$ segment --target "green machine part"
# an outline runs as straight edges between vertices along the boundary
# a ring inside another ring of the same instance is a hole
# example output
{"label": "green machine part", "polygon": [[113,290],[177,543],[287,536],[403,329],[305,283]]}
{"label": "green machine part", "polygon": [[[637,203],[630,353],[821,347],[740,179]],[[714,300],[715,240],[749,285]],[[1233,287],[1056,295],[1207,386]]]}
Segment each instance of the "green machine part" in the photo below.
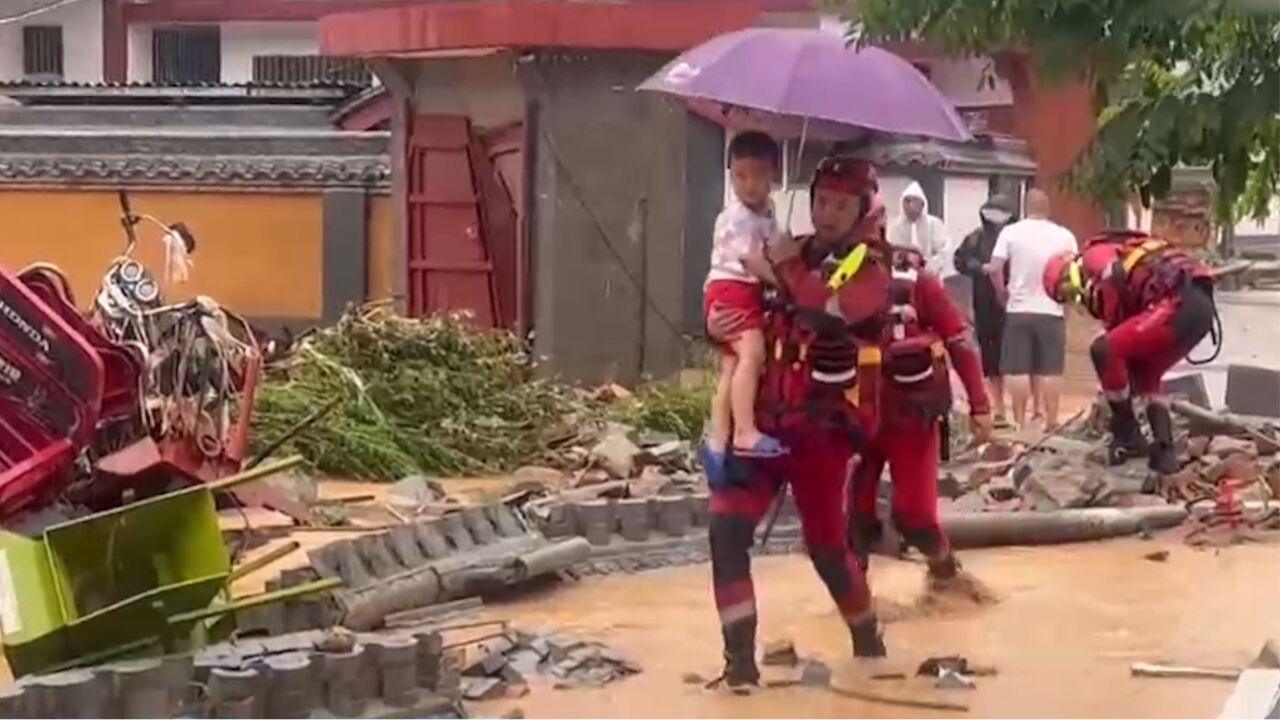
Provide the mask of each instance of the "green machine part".
{"label": "green machine part", "polygon": [[179,651],[206,642],[205,630],[215,625],[220,607],[234,608],[227,590],[232,567],[218,525],[214,492],[297,465],[298,459],[291,459],[223,480],[164,494],[47,528],[39,540],[0,531],[0,625],[6,654],[16,676],[63,667],[81,658],[110,656],[114,651],[160,644],[166,652]]}

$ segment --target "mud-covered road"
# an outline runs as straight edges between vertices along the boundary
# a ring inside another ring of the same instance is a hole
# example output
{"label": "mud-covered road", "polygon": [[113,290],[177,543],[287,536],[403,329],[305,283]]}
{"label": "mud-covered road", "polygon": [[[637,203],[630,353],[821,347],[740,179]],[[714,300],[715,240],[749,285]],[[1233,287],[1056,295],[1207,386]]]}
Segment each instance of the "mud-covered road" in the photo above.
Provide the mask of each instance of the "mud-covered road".
{"label": "mud-covered road", "polygon": [[[1274,541],[1199,552],[1168,536],[1151,541],[1132,539],[1070,546],[1002,549],[964,553],[964,563],[1003,597],[998,605],[960,614],[905,620],[889,625],[886,636],[893,662],[910,671],[926,656],[956,654],[999,668],[998,677],[979,678],[977,689],[945,692],[899,684],[896,691],[966,703],[974,716],[1215,717],[1233,685],[1228,681],[1131,678],[1130,663],[1143,661],[1226,666],[1247,665],[1268,637],[1280,639],[1280,544]],[[602,689],[556,689],[538,682],[524,699],[481,704],[477,713],[499,713],[516,704],[530,717],[893,717],[930,715],[929,711],[875,705],[839,697],[825,690],[795,687],[767,690],[748,698],[728,697],[681,682],[687,672],[714,678],[719,669],[718,627],[709,595],[709,566],[705,565],[590,579],[492,606],[487,612],[529,629],[543,624],[576,636],[604,641],[642,664],[645,672]],[[849,656],[849,642],[822,588],[803,556],[758,558],[757,584],[762,616],[761,639],[791,638],[802,656],[815,657],[837,666]],[[922,565],[876,558],[871,578],[877,595],[901,603],[912,603],[922,587]],[[1162,548],[1171,552],[1166,563],[1147,560],[1143,556]],[[876,687],[889,691],[895,683],[877,682]]]}

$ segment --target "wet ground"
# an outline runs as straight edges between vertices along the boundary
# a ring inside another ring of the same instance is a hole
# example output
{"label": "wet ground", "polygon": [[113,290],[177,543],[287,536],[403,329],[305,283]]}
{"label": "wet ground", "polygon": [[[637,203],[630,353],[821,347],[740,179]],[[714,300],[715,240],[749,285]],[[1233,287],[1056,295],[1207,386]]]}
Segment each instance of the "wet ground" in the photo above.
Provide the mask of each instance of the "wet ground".
{"label": "wet ground", "polygon": [[[999,668],[997,677],[979,678],[977,689],[940,691],[927,686],[874,682],[876,690],[967,704],[975,717],[1216,717],[1232,688],[1231,681],[1133,678],[1129,669],[1134,661],[1240,667],[1251,661],[1267,638],[1280,638],[1280,543],[1271,542],[1200,551],[1184,546],[1175,536],[1148,541],[1130,539],[1058,547],[1012,548],[964,553],[963,562],[1003,597],[999,604],[958,614],[901,621],[889,625],[886,634],[893,663],[910,671],[927,656],[957,654]],[[556,689],[540,683],[523,699],[480,704],[476,714],[496,714],[518,705],[528,717],[906,717],[949,714],[875,704],[839,697],[826,690],[796,687],[766,690],[747,698],[727,697],[681,681],[686,672],[715,678],[720,668],[718,628],[709,593],[709,566],[702,565],[558,585],[487,611],[523,627],[549,626],[580,638],[604,641],[642,665],[644,673],[600,689]],[[803,556],[757,558],[757,585],[762,617],[761,640],[791,638],[802,656],[819,658],[837,667],[849,656],[849,642],[821,586]],[[877,595],[910,604],[921,592],[922,565],[877,558],[871,574]],[[1161,549],[1170,551],[1166,562],[1153,562],[1143,556]]]}

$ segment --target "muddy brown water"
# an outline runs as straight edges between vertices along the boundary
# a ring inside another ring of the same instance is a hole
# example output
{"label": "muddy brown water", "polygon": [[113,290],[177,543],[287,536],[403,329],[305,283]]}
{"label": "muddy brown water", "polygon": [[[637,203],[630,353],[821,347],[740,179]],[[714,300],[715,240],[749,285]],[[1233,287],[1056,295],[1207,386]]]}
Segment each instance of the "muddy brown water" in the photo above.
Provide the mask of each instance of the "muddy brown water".
{"label": "muddy brown water", "polygon": [[[1241,667],[1252,660],[1266,638],[1280,638],[1280,544],[1273,542],[1202,551],[1187,548],[1175,536],[1149,541],[1130,539],[1058,547],[1010,548],[964,553],[964,563],[1002,597],[1000,604],[956,614],[890,623],[885,633],[894,665],[911,671],[929,655],[963,654],[974,662],[996,665],[999,676],[977,679],[977,689],[940,691],[912,684],[874,683],[875,689],[968,704],[972,717],[1216,717],[1233,686],[1229,681],[1134,678],[1129,669],[1137,661]],[[558,585],[528,596],[492,605],[485,612],[527,628],[547,626],[581,638],[604,641],[643,665],[643,673],[599,689],[556,689],[539,679],[525,698],[476,704],[476,715],[498,714],[518,705],[528,717],[923,717],[959,714],[892,707],[839,697],[825,690],[796,687],[766,690],[747,698],[723,696],[681,681],[686,672],[714,678],[720,669],[718,627],[710,596],[709,565],[700,565]],[[802,556],[758,558],[755,565],[761,615],[761,641],[790,637],[803,657],[819,658],[837,667],[848,660],[850,642],[818,580]],[[886,600],[909,604],[920,594],[923,570],[919,564],[877,558],[871,571],[875,592]],[[1166,563],[1147,561],[1143,556],[1161,548],[1171,553]]]}

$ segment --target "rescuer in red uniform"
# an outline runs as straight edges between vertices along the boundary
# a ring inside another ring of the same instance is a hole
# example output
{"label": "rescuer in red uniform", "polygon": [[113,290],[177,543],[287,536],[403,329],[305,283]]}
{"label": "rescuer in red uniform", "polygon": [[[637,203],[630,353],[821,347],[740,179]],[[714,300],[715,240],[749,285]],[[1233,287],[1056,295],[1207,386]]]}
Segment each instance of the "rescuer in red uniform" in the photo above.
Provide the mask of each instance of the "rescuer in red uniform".
{"label": "rescuer in red uniform", "polygon": [[[729,457],[722,472],[708,472],[712,496],[709,534],[715,599],[722,627],[726,665],[723,681],[732,689],[757,684],[759,677],[755,656],[757,617],[749,554],[756,528],[786,483],[790,483],[803,529],[803,540],[814,567],[833,598],[850,633],[855,657],[879,657],[886,654],[865,578],[846,541],[846,488],[851,464],[864,434],[873,431],[876,411],[875,373],[862,371],[879,358],[872,342],[860,342],[858,336],[875,337],[864,325],[878,326],[888,309],[888,272],[875,262],[848,262],[860,221],[866,217],[875,191],[874,173],[865,163],[836,157],[821,162],[810,191],[815,234],[752,254],[745,259],[749,270],[772,281],[778,294],[769,304],[765,335],[768,357],[757,400],[758,426],[789,447],[788,455],[768,460]],[[736,319],[711,313],[707,321],[713,334],[721,324],[731,325]]]}
{"label": "rescuer in red uniform", "polygon": [[991,435],[990,407],[977,352],[970,346],[968,324],[949,298],[939,278],[924,269],[924,260],[917,251],[889,246],[878,233],[862,238],[871,254],[889,267],[891,306],[876,339],[882,354],[879,428],[863,448],[851,482],[848,538],[865,573],[871,550],[883,531],[876,515],[876,495],[883,469],[887,463],[892,481],[892,520],[901,537],[927,557],[931,586],[938,591],[960,586],[972,594],[981,591],[973,581],[960,575],[959,566],[939,522],[937,488],[941,443],[945,441],[941,428],[948,418],[952,400],[948,359],[960,377],[968,397],[971,429],[976,442],[985,442]]}
{"label": "rescuer in red uniform", "polygon": [[[1091,344],[1090,355],[1111,411],[1109,461],[1114,464],[1147,453],[1149,467],[1161,475],[1179,471],[1167,398],[1161,394],[1163,375],[1183,358],[1208,334],[1215,333],[1216,310],[1213,297],[1214,278],[1209,267],[1166,242],[1139,231],[1110,231],[1092,237],[1078,255],[1064,254],[1051,260],[1044,273],[1045,291],[1060,302],[1079,301],[1106,329]],[[1137,421],[1133,403],[1133,395],[1147,398],[1146,413],[1153,440],[1148,444]]]}

